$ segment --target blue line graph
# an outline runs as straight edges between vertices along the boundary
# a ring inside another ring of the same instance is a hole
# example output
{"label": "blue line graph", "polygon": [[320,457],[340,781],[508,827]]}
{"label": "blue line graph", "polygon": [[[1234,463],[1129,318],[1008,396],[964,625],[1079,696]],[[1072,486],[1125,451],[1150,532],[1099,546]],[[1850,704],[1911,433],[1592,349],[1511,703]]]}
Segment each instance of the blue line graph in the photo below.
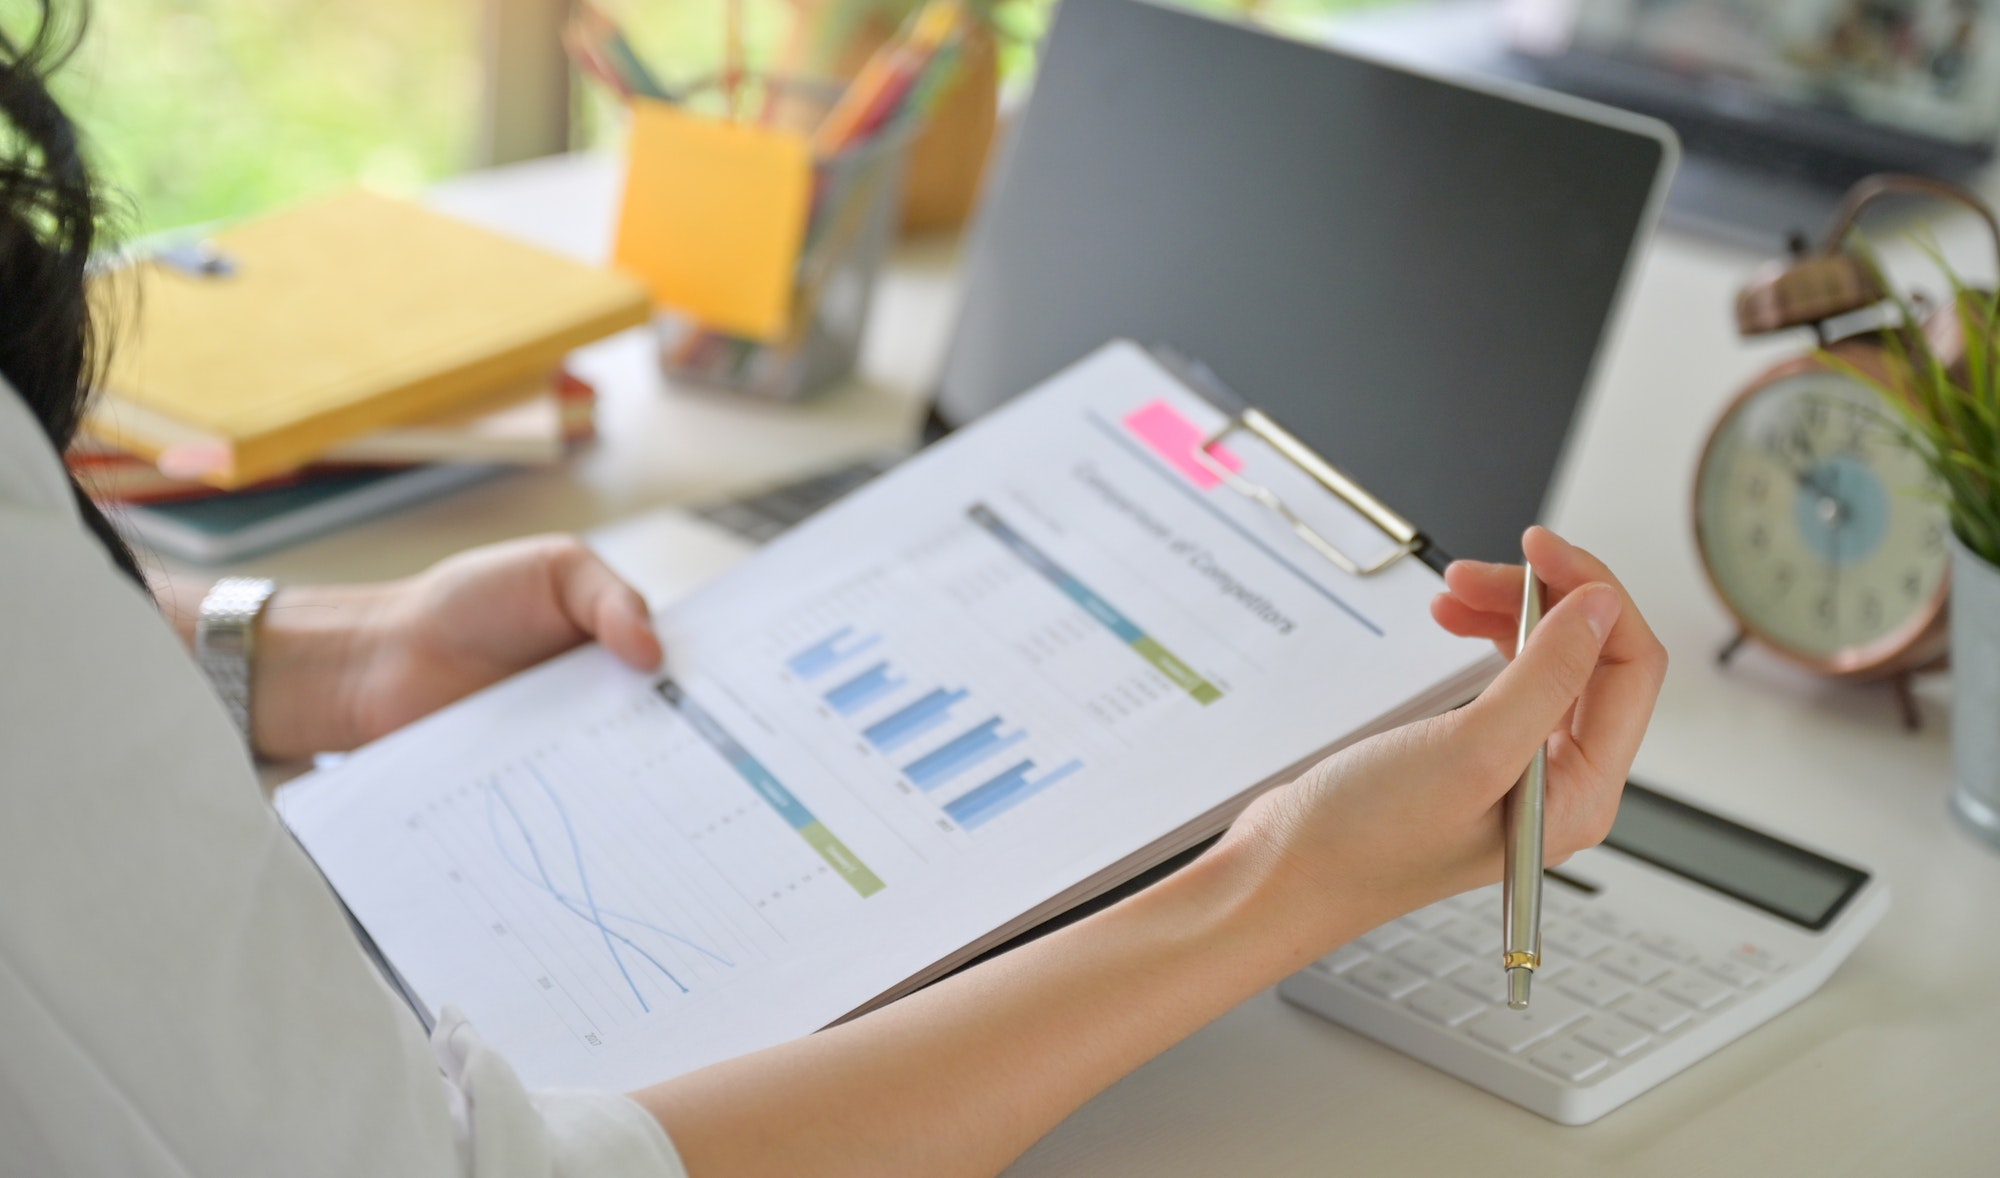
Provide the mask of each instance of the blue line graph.
{"label": "blue line graph", "polygon": [[[690,989],[677,974],[629,935],[610,926],[608,920],[649,931],[684,946],[729,968],[734,962],[695,941],[636,916],[605,908],[598,905],[575,828],[557,792],[534,765],[523,766],[535,780],[563,827],[582,901],[557,885],[527,820],[497,778],[488,784],[486,794],[488,822],[500,857],[517,875],[555,900],[565,912],[597,928],[605,947],[643,1013],[652,1009],[618,946],[622,946],[645,961],[684,995]],[[530,863],[523,863],[512,849],[499,821],[502,809],[510,820],[520,843],[525,847]]]}

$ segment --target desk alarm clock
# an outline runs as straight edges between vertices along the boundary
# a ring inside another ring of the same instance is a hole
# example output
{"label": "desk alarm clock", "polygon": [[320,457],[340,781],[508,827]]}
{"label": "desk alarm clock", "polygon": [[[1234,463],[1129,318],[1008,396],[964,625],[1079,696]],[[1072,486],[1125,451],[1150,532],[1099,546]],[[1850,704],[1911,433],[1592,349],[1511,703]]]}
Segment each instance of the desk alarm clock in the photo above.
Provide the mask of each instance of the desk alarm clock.
{"label": "desk alarm clock", "polygon": [[[1948,581],[1947,514],[1934,476],[1888,425],[1882,388],[1898,388],[1899,356],[1955,368],[1965,355],[1958,304],[1950,301],[1930,312],[1916,331],[1905,324],[1873,261],[1849,243],[1862,212],[1885,195],[1915,194],[1957,201],[1977,211],[2000,242],[2000,223],[1979,199],[1954,185],[1923,177],[1877,176],[1854,188],[1819,250],[1795,242],[1795,256],[1757,278],[1739,296],[1735,317],[1746,337],[1806,326],[1819,338],[1816,350],[1781,362],[1753,379],[1727,407],[1702,452],[1695,483],[1693,524],[1707,577],[1740,628],[1719,656],[1726,661],[1747,637],[1813,671],[1838,678],[1895,678],[1906,721],[1915,726],[1906,675],[1937,660],[1944,653]],[[1859,320],[1864,326],[1840,335],[1840,326]]]}

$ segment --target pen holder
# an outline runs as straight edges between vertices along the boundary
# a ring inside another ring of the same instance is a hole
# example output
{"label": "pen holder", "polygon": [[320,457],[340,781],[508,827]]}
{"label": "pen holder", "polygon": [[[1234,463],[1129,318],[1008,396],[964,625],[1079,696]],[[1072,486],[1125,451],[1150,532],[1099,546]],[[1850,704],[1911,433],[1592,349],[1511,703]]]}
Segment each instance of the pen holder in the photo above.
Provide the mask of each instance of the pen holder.
{"label": "pen holder", "polygon": [[636,102],[627,152],[627,180],[615,255],[619,264],[647,281],[656,299],[655,325],[663,370],[674,378],[778,400],[803,399],[845,378],[854,369],[880,263],[894,236],[910,129],[892,127],[824,159],[813,158],[807,136],[840,93],[836,86],[793,80],[765,83],[767,120],[730,122],[660,103]]}

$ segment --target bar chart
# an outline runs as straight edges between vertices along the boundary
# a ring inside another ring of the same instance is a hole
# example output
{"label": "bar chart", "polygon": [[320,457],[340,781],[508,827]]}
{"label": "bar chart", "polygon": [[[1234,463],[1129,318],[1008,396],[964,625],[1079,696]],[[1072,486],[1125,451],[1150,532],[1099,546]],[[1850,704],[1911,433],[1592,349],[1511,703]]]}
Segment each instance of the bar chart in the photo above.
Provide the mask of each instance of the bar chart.
{"label": "bar chart", "polygon": [[904,773],[921,789],[928,792],[947,785],[965,773],[971,772],[1001,753],[1021,743],[1027,735],[1024,729],[1002,734],[1002,719],[997,716],[987,719],[905,766]]}
{"label": "bar chart", "polygon": [[794,654],[787,662],[791,669],[806,679],[816,678],[840,666],[856,656],[873,649],[880,639],[878,635],[857,636],[851,626],[843,626],[809,647]]}
{"label": "bar chart", "polygon": [[854,766],[856,784],[878,816],[895,824],[913,847],[980,831],[1036,798],[1090,787],[1089,767],[1105,768],[1151,739],[1162,726],[1190,721],[1228,696],[1231,681],[1249,669],[1241,658],[1124,565],[1058,543],[1063,535],[1026,499],[1013,512],[991,503],[972,503],[947,526],[915,538],[899,560],[803,593],[797,607],[764,632],[777,681],[746,689],[769,711],[811,712],[848,742],[837,760]]}
{"label": "bar chart", "polygon": [[945,809],[959,824],[973,831],[1007,810],[1081,770],[1083,762],[1073,759],[1058,767],[1035,777],[1028,776],[1037,764],[1032,760],[1024,760],[947,804]]}
{"label": "bar chart", "polygon": [[878,661],[861,673],[826,692],[823,698],[842,715],[851,715],[865,708],[906,685],[906,680],[895,675],[887,661]]}
{"label": "bar chart", "polygon": [[864,729],[863,735],[871,744],[884,753],[893,753],[949,721],[954,707],[968,698],[969,692],[964,689],[949,689],[940,687],[932,689],[917,699]]}
{"label": "bar chart", "polygon": [[[1010,722],[1007,712],[969,686],[923,673],[910,651],[923,646],[913,638],[889,640],[879,631],[844,622],[784,657],[784,664],[849,728],[960,828],[973,831],[1084,768],[1084,759],[1070,754],[1051,758],[1049,742],[1034,742],[1028,725]],[[1036,774],[1041,763],[1056,763],[1056,768]]]}

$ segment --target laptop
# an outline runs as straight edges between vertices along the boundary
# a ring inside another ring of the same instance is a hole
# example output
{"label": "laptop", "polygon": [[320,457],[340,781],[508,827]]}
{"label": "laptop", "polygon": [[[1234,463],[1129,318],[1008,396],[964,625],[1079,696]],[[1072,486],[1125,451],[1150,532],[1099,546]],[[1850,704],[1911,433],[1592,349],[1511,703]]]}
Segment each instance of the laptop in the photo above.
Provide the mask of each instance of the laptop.
{"label": "laptop", "polygon": [[1662,118],[1677,129],[1687,154],[1667,205],[1668,223],[1768,253],[1783,249],[1793,232],[1816,234],[1828,223],[1842,195],[1861,177],[1883,171],[1917,172],[1965,182],[1990,162],[2000,131],[2000,0],[1427,0],[1329,30],[1337,43],[1450,72],[1515,78]]}
{"label": "laptop", "polygon": [[[933,402],[929,438],[971,422],[1116,337],[1168,348],[1196,360],[1457,555],[1516,560],[1521,530],[1541,517],[1557,486],[1564,448],[1633,257],[1653,223],[1677,154],[1671,133],[1658,122],[1507,82],[1456,82],[1145,0],[1066,0],[1048,33],[1033,93],[997,166],[969,244],[962,310]],[[699,513],[752,540],[767,539],[895,462],[893,455]]]}

